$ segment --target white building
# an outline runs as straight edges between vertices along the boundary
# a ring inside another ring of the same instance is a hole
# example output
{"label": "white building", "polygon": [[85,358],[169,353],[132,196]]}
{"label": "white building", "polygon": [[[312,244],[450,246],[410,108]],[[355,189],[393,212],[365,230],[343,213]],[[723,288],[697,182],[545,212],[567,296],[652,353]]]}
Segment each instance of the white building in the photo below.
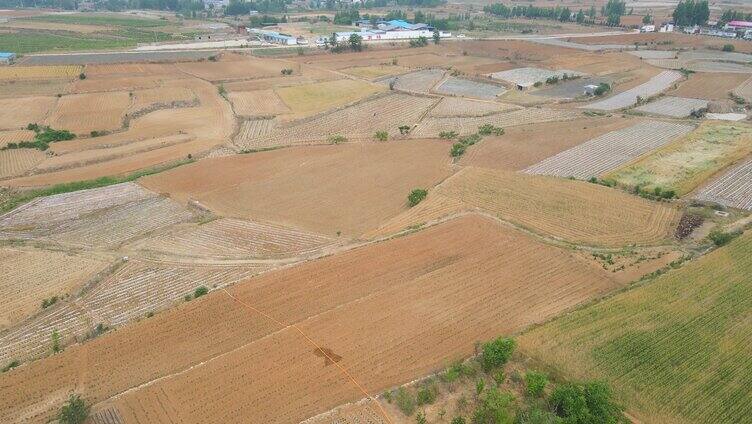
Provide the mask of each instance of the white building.
{"label": "white building", "polygon": [[[424,37],[429,39],[433,37],[435,29],[429,25],[420,23],[416,24],[411,24],[401,20],[393,20],[377,23],[376,28],[369,29],[356,32],[335,32],[334,35],[338,42],[345,42],[349,39],[351,35],[356,34],[362,37],[363,41],[394,40],[416,39],[420,37]],[[441,38],[451,37],[451,32],[438,31]]]}

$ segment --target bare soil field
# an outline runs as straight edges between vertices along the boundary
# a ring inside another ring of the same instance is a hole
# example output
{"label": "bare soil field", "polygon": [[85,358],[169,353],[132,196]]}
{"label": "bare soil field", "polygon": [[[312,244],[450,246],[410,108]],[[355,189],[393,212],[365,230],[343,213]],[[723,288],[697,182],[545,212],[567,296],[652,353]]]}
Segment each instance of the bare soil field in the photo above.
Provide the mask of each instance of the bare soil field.
{"label": "bare soil field", "polygon": [[597,101],[581,107],[584,108],[612,111],[628,107],[637,103],[638,98],[645,99],[660,93],[682,78],[682,74],[672,71],[664,71],[642,84],[623,92],[614,95],[603,100]]}
{"label": "bare soil field", "polygon": [[124,77],[147,76],[174,76],[180,72],[175,64],[165,63],[116,63],[114,64],[90,64],[85,66],[85,71],[87,78],[94,77],[109,77],[120,76]]}
{"label": "bare soil field", "polygon": [[[483,218],[473,217],[451,222],[413,235],[355,250],[249,280],[228,290],[232,297],[220,291],[43,360],[0,376],[0,419],[11,422],[42,422],[74,386],[84,397],[106,408],[115,408],[125,422],[166,422],[184,419],[208,423],[244,420],[274,423],[297,422],[363,396],[341,372],[344,368],[371,394],[421,376],[473,351],[473,342],[520,329],[617,288],[604,271],[580,261],[567,252],[538,242]],[[339,358],[336,366],[321,357],[321,346]],[[212,327],[211,333],[196,331],[196,321]],[[23,396],[11,389],[26,381]],[[317,285],[308,284],[311,275],[317,275]],[[317,344],[311,345],[296,328]],[[273,321],[253,310],[263,311]]]}
{"label": "bare soil field", "polygon": [[128,111],[129,114],[137,113],[144,110],[153,108],[159,105],[169,105],[179,103],[189,104],[196,100],[196,97],[192,90],[184,86],[178,86],[176,87],[168,86],[163,87],[134,91],[131,97],[131,102]]}
{"label": "bare soil field", "polygon": [[71,88],[71,92],[79,94],[82,93],[92,93],[106,91],[129,91],[155,88],[161,84],[162,79],[150,76],[103,76],[99,77],[88,77],[83,80],[77,80],[72,83]]}
{"label": "bare soil field", "polygon": [[228,93],[228,99],[232,102],[235,115],[253,117],[262,116],[271,116],[290,112],[290,108],[286,105],[275,91],[271,89],[265,90],[232,92]]}
{"label": "bare soil field", "polygon": [[733,91],[734,94],[741,97],[747,101],[752,101],[752,76],[750,78],[739,84]]}
{"label": "bare soil field", "polygon": [[22,175],[34,168],[38,164],[45,160],[46,156],[43,152],[35,149],[15,149],[11,150],[0,151],[0,179]]}
{"label": "bare soil field", "polygon": [[708,100],[669,96],[665,96],[646,104],[635,108],[636,111],[651,114],[677,118],[685,118],[690,116],[694,113],[707,109],[709,104]]}
{"label": "bare soil field", "polygon": [[24,130],[9,130],[7,131],[0,131],[0,148],[7,146],[8,143],[23,141],[30,141],[34,139],[35,135],[34,131]]}
{"label": "bare soil field", "polygon": [[615,118],[585,118],[562,122],[545,122],[532,125],[513,126],[506,129],[504,135],[499,137],[488,137],[468,150],[461,159],[459,164],[487,168],[514,170],[522,170],[540,161],[608,132],[618,130],[633,124],[632,120]]}
{"label": "bare soil field", "polygon": [[106,262],[92,257],[48,251],[26,249],[0,248],[0,272],[3,276],[0,286],[0,290],[3,294],[2,298],[0,318],[0,329],[4,329],[21,321],[42,310],[42,302],[56,296],[60,298],[72,294],[88,281],[91,277],[106,266]]}
{"label": "bare soil field", "polygon": [[536,108],[524,108],[501,113],[477,117],[425,117],[412,133],[416,137],[437,137],[442,131],[455,131],[460,134],[469,134],[477,132],[479,125],[490,124],[504,128],[509,127],[537,123],[574,120],[583,116],[581,112],[573,110]]}
{"label": "bare soil field", "polygon": [[490,100],[494,100],[498,96],[502,95],[507,89],[498,85],[489,84],[485,83],[453,77],[448,77],[445,81],[435,88],[435,92],[441,94]]}
{"label": "bare soil field", "polygon": [[434,208],[431,204],[434,195],[440,205],[458,204],[463,206],[451,212],[476,211],[487,213],[531,231],[553,239],[578,244],[611,247],[618,247],[633,244],[644,245],[662,243],[671,237],[680,215],[678,209],[670,205],[650,201],[616,190],[590,183],[547,177],[529,176],[510,172],[467,167],[432,190],[426,201],[389,221],[377,231],[365,235],[369,237],[386,235],[447,216],[447,207]]}
{"label": "bare soil field", "polygon": [[64,96],[59,99],[55,108],[46,119],[46,124],[57,129],[66,129],[77,134],[87,134],[92,131],[115,130],[122,127],[125,114],[130,104],[130,98],[128,92],[108,92],[104,93],[78,94]]}
{"label": "bare soil field", "polygon": [[281,70],[291,66],[287,63],[271,59],[260,59],[249,56],[232,54],[227,54],[219,61],[189,62],[179,63],[176,65],[180,71],[204,80],[215,82],[268,77],[276,76],[280,75]]}
{"label": "bare soil field", "polygon": [[578,42],[584,44],[615,44],[613,43],[633,45],[637,43],[648,46],[654,49],[659,49],[672,50],[680,48],[713,48],[720,50],[724,44],[731,44],[735,46],[735,51],[748,53],[752,52],[752,45],[744,40],[732,40],[716,37],[692,35],[683,34],[679,32],[671,33],[645,33],[629,35],[586,37],[578,39]]}
{"label": "bare soil field", "polygon": [[728,99],[729,93],[733,91],[745,81],[749,78],[742,74],[735,74],[727,73],[722,75],[710,73],[696,73],[690,75],[687,80],[680,84],[678,88],[674,90],[670,90],[667,94],[674,96],[694,98],[700,98],[710,100],[723,100]]}
{"label": "bare soil field", "polygon": [[[181,202],[194,199],[222,216],[259,220],[300,228],[330,236],[337,234],[357,235],[378,225],[405,209],[407,194],[415,187],[431,187],[451,174],[449,166],[448,143],[440,141],[400,141],[385,143],[372,143],[301,147],[230,157],[207,159],[163,173],[141,179],[139,183],[156,192],[164,193]],[[290,163],[298,163],[295,167],[283,166]],[[299,194],[290,197],[291,191]]]}
{"label": "bare soil field", "polygon": [[69,94],[72,83],[68,80],[54,79],[50,80],[16,80],[0,81],[0,99],[5,98],[15,98],[31,96],[55,96],[58,94]]}
{"label": "bare soil field", "polygon": [[28,97],[0,100],[0,129],[11,129],[16,130],[24,128],[30,123],[42,123],[50,112],[54,107],[58,99],[54,97],[38,97]]}
{"label": "bare soil field", "polygon": [[290,119],[300,118],[348,104],[386,90],[386,86],[373,84],[358,80],[343,79],[338,80],[280,88],[275,90],[284,103],[289,107],[292,115]]}
{"label": "bare soil field", "polygon": [[428,94],[434,86],[442,80],[446,71],[442,69],[427,69],[396,76],[393,81],[395,89],[413,93]]}
{"label": "bare soil field", "polygon": [[356,66],[354,67],[341,69],[340,71],[360,78],[371,80],[375,80],[380,78],[402,74],[408,72],[408,68],[403,67],[396,65],[376,65],[372,66]]}

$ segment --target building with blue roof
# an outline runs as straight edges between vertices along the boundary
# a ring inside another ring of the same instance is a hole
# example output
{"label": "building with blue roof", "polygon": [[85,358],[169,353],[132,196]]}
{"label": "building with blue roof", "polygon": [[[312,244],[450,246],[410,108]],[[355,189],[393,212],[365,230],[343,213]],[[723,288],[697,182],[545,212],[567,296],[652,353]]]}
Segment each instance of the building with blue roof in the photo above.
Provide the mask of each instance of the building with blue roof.
{"label": "building with blue roof", "polygon": [[12,63],[16,58],[16,54],[11,52],[0,52],[0,64],[8,65]]}

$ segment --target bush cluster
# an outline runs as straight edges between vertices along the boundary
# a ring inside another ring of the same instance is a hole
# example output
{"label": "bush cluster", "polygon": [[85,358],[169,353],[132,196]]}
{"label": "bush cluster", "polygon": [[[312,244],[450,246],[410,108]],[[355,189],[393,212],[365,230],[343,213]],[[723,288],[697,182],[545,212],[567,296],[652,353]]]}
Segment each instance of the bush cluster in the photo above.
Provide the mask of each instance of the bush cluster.
{"label": "bush cluster", "polygon": [[27,125],[27,129],[35,132],[34,141],[9,142],[5,147],[1,148],[0,150],[6,150],[24,148],[38,149],[44,151],[48,149],[50,143],[74,139],[75,135],[69,131],[65,130],[55,130],[49,127],[42,127],[35,123],[31,123]]}
{"label": "bush cluster", "polygon": [[409,193],[408,198],[408,203],[411,208],[424,200],[427,195],[427,190],[420,188],[414,189]]}

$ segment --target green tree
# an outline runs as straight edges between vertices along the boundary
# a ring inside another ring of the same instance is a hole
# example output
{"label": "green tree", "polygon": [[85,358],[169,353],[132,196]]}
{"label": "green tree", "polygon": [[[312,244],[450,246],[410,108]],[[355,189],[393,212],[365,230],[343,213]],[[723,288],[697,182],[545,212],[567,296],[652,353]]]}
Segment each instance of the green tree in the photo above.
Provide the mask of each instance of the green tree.
{"label": "green tree", "polygon": [[415,189],[410,192],[408,196],[408,203],[411,208],[424,200],[427,195],[427,190],[419,188],[420,189]]}
{"label": "green tree", "polygon": [[484,343],[482,346],[481,367],[487,372],[505,364],[510,358],[516,346],[515,340],[508,338],[500,337],[492,341]]}
{"label": "green tree", "polygon": [[207,294],[209,291],[209,289],[208,288],[204,286],[199,286],[201,287],[196,288],[194,292],[194,298],[198,298],[202,296]]}
{"label": "green tree", "polygon": [[459,416],[452,419],[451,424],[466,424],[466,420],[463,417]]}
{"label": "green tree", "polygon": [[389,136],[387,131],[385,131],[381,130],[383,131],[378,131],[374,134],[374,138],[379,141],[387,141]]}
{"label": "green tree", "polygon": [[437,30],[435,30],[432,36],[434,44],[439,44],[440,42],[440,37],[441,39],[440,32]]}
{"label": "green tree", "polygon": [[71,394],[68,399],[59,412],[57,419],[60,424],[83,424],[89,416],[90,408],[80,396],[76,394]]}
{"label": "green tree", "polygon": [[406,416],[410,416],[415,410],[415,401],[412,396],[404,387],[400,387],[397,392],[395,399],[396,403],[398,407]]}
{"label": "green tree", "polygon": [[351,34],[348,41],[352,50],[355,51],[362,51],[363,46],[362,43],[362,38],[360,35],[356,34]]}
{"label": "green tree", "polygon": [[579,10],[576,16],[576,22],[580,24],[584,23],[585,19],[585,15],[582,9],[579,9]]}
{"label": "green tree", "polygon": [[650,14],[648,14],[644,16],[642,20],[642,23],[647,25],[648,24],[652,23],[653,18],[652,17]]}
{"label": "green tree", "polygon": [[52,349],[53,353],[57,353],[61,351],[60,342],[60,336],[57,330],[53,330],[51,337]]}
{"label": "green tree", "polygon": [[625,14],[625,1],[621,0],[608,0],[608,1],[605,7],[605,15],[607,18],[607,24],[614,26],[619,25],[621,17]]}
{"label": "green tree", "polygon": [[548,383],[548,377],[545,373],[534,371],[528,371],[525,375],[526,391],[529,396],[537,398],[542,396],[546,386]]}
{"label": "green tree", "polygon": [[510,424],[513,422],[512,417],[512,410],[514,398],[510,393],[502,392],[495,387],[488,390],[475,411],[472,420],[473,424]]}
{"label": "green tree", "polygon": [[677,5],[672,14],[673,17],[676,24],[680,26],[703,25],[706,23],[709,18],[709,8],[707,0],[696,1],[694,0],[681,0]]}
{"label": "green tree", "polygon": [[583,384],[571,383],[564,384],[555,388],[549,399],[549,403],[556,414],[564,419],[565,424],[614,424],[626,422],[623,412],[623,408],[613,402],[611,391],[605,383],[599,382],[588,382]]}
{"label": "green tree", "polygon": [[458,157],[464,154],[467,148],[465,144],[459,143],[455,143],[452,147],[450,151],[450,155],[453,157]]}

